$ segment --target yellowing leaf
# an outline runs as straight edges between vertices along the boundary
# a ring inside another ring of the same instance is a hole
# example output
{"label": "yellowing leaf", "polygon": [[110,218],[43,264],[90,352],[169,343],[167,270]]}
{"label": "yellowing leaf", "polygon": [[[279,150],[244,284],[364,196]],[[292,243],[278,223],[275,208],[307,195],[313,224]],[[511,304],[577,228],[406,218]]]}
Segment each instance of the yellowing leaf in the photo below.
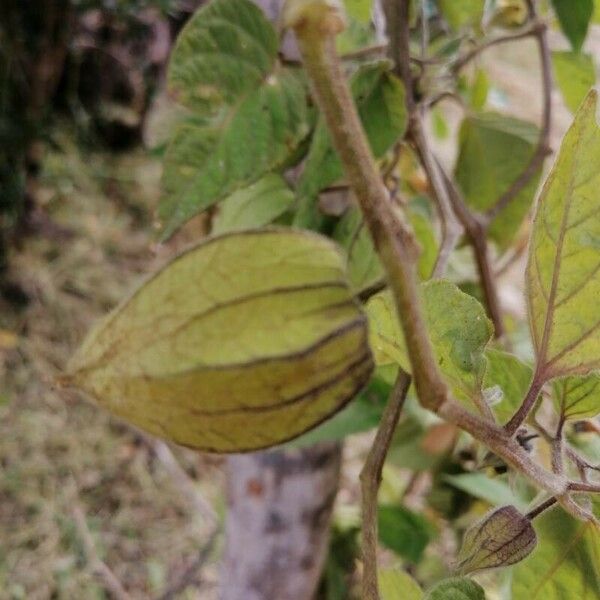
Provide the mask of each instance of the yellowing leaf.
{"label": "yellowing leaf", "polygon": [[424,595],[419,585],[407,572],[397,568],[390,568],[388,569],[381,569],[378,573],[378,581],[381,600],[421,600]]}
{"label": "yellowing leaf", "polygon": [[584,419],[594,417],[600,413],[600,376],[594,373],[587,376],[581,377],[573,376],[560,379],[554,382],[554,395],[556,408],[566,419]]}
{"label": "yellowing leaf", "polygon": [[514,506],[509,505],[498,508],[486,515],[466,531],[458,558],[458,567],[461,573],[470,573],[485,569],[509,566],[521,561],[533,551],[537,541],[535,532],[529,519],[518,511]]}
{"label": "yellowing leaf", "polygon": [[347,285],[343,258],[336,246],[321,236],[293,230],[273,229],[235,233],[211,238],[177,257],[152,277],[91,332],[71,362],[66,382],[86,391],[110,411],[149,432],[187,446],[215,452],[233,452],[268,447],[300,435],[336,412],[362,388],[372,372],[372,359],[368,345],[366,323]]}
{"label": "yellowing leaf", "polygon": [[512,600],[596,600],[600,597],[600,533],[596,525],[577,521],[558,508],[543,514],[535,520],[539,540],[536,549],[527,559],[515,567],[513,573]]}
{"label": "yellowing leaf", "polygon": [[531,239],[527,272],[527,282],[530,325],[538,363],[538,376],[545,379],[573,374],[584,375],[600,367],[600,315],[597,304],[600,293],[600,212],[598,202],[598,191],[600,187],[600,130],[596,122],[597,92],[593,90],[583,103],[563,141],[559,154],[540,196]]}
{"label": "yellowing leaf", "polygon": [[[461,291],[452,283],[437,280],[424,283],[421,288],[426,322],[440,368],[451,385],[457,398],[468,403],[479,392],[485,368],[484,350],[492,335],[492,325],[486,316],[483,308],[477,300]],[[395,308],[390,292],[386,291],[372,297],[367,304],[367,312],[369,317],[371,342],[378,364],[396,363],[409,372],[410,365],[403,335],[395,313]]]}

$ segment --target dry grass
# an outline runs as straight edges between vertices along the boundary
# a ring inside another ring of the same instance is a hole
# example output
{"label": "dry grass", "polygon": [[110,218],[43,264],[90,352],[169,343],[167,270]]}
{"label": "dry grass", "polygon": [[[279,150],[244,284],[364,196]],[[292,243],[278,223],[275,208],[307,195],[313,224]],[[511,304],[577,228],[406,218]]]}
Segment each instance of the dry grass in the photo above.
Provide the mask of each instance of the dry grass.
{"label": "dry grass", "polygon": [[[212,527],[198,513],[144,438],[71,392],[66,394],[53,389],[52,381],[95,318],[114,305],[155,259],[151,250],[151,208],[157,203],[159,163],[140,153],[117,158],[98,155],[82,156],[65,135],[62,152],[52,152],[47,158],[39,195],[53,220],[70,234],[30,237],[12,260],[12,279],[25,289],[32,300],[23,308],[0,304],[0,554],[0,599],[87,599],[109,597],[85,547],[85,532],[74,518],[77,511],[83,512],[98,557],[106,564],[133,598],[156,597],[194,561],[206,544]],[[200,492],[218,506],[222,475],[218,462],[178,449],[177,455]],[[191,586],[177,598],[208,598],[217,572],[210,566],[198,574],[203,583]]]}

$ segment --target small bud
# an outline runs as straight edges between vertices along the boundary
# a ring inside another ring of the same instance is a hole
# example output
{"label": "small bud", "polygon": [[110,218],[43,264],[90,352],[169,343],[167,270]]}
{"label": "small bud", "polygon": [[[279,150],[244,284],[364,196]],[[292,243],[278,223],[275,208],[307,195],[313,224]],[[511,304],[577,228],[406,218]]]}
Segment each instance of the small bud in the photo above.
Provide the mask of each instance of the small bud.
{"label": "small bud", "polygon": [[494,510],[466,531],[458,558],[458,570],[463,574],[490,568],[503,567],[517,563],[530,554],[535,547],[537,542],[536,534],[529,519],[523,515],[513,506],[508,505]]}

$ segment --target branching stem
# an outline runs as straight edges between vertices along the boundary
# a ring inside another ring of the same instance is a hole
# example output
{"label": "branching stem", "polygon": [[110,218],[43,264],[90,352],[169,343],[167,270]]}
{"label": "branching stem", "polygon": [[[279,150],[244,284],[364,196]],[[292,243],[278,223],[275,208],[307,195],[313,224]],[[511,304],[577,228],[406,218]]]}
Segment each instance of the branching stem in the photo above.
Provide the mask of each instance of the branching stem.
{"label": "branching stem", "polygon": [[530,414],[545,383],[545,379],[536,372],[534,375],[525,398],[513,416],[505,426],[506,433],[511,436],[515,434]]}
{"label": "branching stem", "polygon": [[[388,283],[394,299],[397,313],[405,338],[416,392],[421,405],[469,433],[519,472],[526,474],[533,482],[558,500],[565,509],[580,518],[590,518],[568,495],[568,483],[564,476],[552,473],[537,464],[512,436],[502,428],[466,410],[451,397],[436,360],[424,319],[417,273],[418,248],[411,229],[395,212],[372,155],[335,48],[335,36],[344,28],[344,21],[337,9],[325,0],[306,2],[299,0],[288,0],[287,25],[295,30],[307,75],[316,101],[327,125],[333,143],[342,163],[349,183],[356,197],[372,239],[385,270]],[[378,456],[381,448],[372,451]],[[396,4],[409,5],[403,0]],[[532,406],[538,396],[534,393]],[[373,596],[367,600],[376,600],[378,596]]]}

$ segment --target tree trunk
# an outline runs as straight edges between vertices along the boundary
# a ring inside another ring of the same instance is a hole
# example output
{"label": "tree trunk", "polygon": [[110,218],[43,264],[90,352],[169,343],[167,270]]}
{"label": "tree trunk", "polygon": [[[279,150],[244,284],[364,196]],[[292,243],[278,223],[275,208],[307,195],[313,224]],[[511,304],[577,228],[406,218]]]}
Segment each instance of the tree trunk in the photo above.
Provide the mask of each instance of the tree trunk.
{"label": "tree trunk", "polygon": [[228,488],[228,506],[225,547],[221,578],[221,600],[309,600],[313,598],[320,578],[328,547],[330,517],[338,486],[341,458],[341,444],[322,443],[306,449],[289,449],[234,456],[229,459]]}

